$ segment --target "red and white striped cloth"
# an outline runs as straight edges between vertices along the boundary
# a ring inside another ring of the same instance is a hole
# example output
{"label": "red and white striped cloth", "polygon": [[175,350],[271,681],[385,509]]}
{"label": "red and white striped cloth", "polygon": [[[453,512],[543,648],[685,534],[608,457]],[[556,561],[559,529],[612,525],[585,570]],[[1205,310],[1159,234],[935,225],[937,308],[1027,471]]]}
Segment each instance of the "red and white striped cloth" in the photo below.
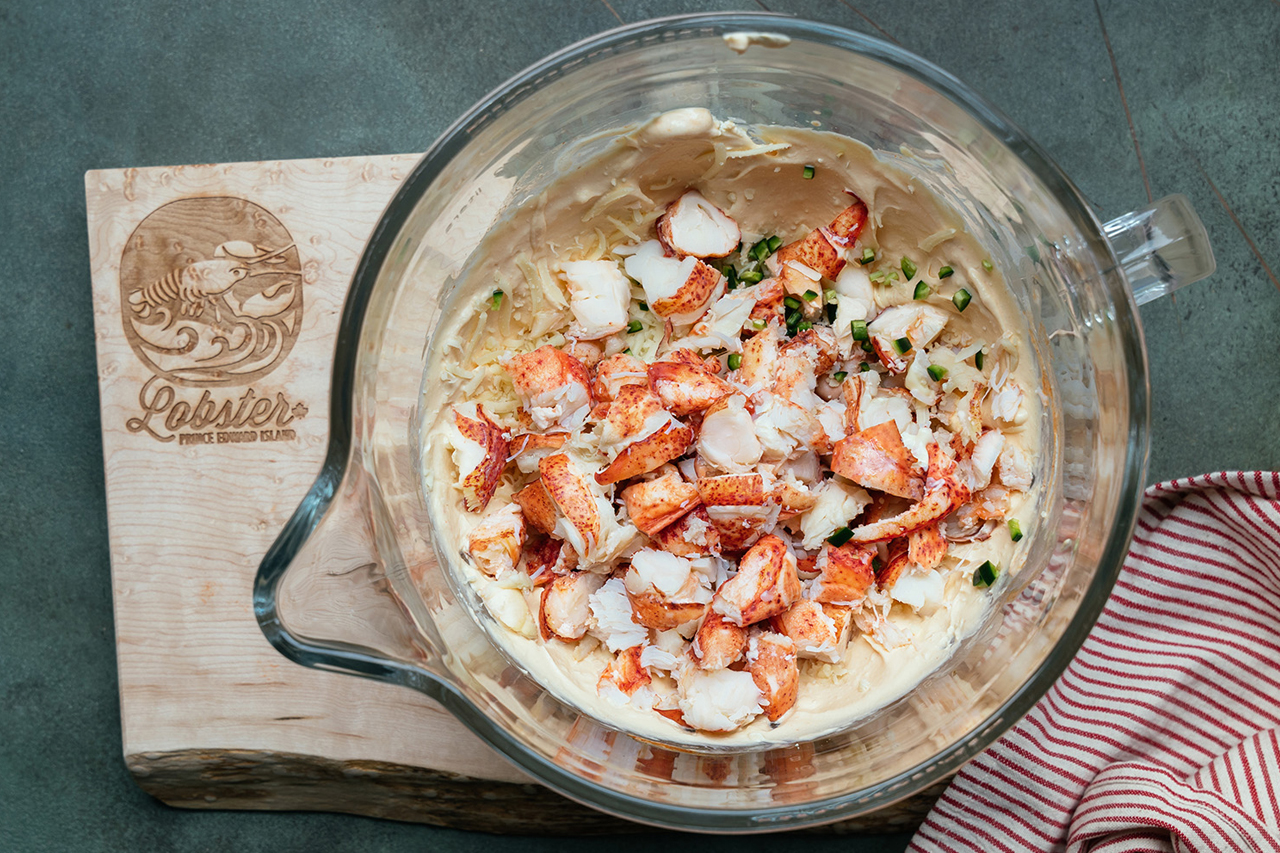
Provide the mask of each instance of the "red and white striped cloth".
{"label": "red and white striped cloth", "polygon": [[1096,626],[1062,677],[1027,716],[959,773],[911,842],[912,853],[1051,851],[1082,853],[1280,851],[1280,473],[1247,472],[1208,475],[1158,484],[1147,491],[1133,543],[1115,588]]}

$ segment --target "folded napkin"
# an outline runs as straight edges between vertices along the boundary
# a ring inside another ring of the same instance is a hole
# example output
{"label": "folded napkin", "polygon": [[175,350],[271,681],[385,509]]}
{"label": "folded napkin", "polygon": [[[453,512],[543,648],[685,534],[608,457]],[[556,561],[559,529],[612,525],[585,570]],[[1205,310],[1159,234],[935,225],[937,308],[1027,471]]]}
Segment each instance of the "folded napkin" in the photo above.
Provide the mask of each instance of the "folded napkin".
{"label": "folded napkin", "polygon": [[1073,853],[1280,851],[1280,473],[1217,473],[1159,484],[1147,490],[1131,549],[1114,590],[1090,636],[1058,682],[1023,720],[961,770],[921,827],[909,849],[918,853],[957,853],[961,851],[1067,851]]}

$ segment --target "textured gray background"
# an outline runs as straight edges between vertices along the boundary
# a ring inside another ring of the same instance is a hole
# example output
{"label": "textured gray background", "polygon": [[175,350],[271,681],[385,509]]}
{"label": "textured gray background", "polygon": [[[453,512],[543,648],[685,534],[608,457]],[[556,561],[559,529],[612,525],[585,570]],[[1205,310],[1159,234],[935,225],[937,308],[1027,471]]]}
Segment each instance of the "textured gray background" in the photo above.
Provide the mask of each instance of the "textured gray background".
{"label": "textured gray background", "polygon": [[[143,0],[32,5],[0,1],[0,585],[0,850],[550,850],[603,845],[619,852],[679,842],[653,833],[613,840],[506,839],[336,815],[183,812],[162,806],[136,789],[122,765],[120,746],[82,175],[93,168],[421,151],[459,113],[506,77],[554,49],[622,22],[679,12],[755,8],[749,1],[574,0],[438,2],[430,0],[284,0],[262,9],[218,0],[189,4]],[[1280,0],[1079,0],[997,0],[969,3],[914,0],[769,0],[768,7],[890,38],[948,69],[985,94],[1049,150],[1106,219],[1147,202],[1139,150],[1153,194],[1189,194],[1208,227],[1220,267],[1207,282],[1143,309],[1154,393],[1151,480],[1221,469],[1279,467],[1280,443],[1273,439],[1280,388],[1276,341],[1280,306],[1273,270],[1280,267]],[[903,850],[907,835],[854,839],[804,837],[694,840],[701,850]],[[1121,81],[1117,81],[1100,21],[1104,21]],[[1127,122],[1118,84],[1122,82],[1133,120]]]}

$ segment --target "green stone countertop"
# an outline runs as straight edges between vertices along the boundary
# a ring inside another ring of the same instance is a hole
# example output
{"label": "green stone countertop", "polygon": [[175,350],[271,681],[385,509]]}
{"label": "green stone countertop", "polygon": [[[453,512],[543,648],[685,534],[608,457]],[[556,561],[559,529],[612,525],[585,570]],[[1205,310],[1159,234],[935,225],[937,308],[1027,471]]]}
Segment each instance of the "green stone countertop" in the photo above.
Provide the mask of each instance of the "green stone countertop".
{"label": "green stone countertop", "polygon": [[[766,3],[627,0],[281,2],[262,4],[123,1],[0,5],[0,519],[0,851],[556,850],[602,844],[619,853],[673,843],[654,833],[597,841],[504,838],[337,815],[180,811],[155,802],[132,784],[121,752],[82,173],[97,168],[421,151],[457,114],[513,73],[555,49],[616,24],[674,13],[764,7]],[[1280,405],[1280,294],[1280,0],[1218,0],[1001,0],[967,3],[906,0],[768,0],[768,9],[821,20],[892,40],[946,68],[984,94],[1049,151],[1106,220],[1171,192],[1188,194],[1208,228],[1219,264],[1213,278],[1142,309],[1153,387],[1151,481],[1221,469],[1280,468],[1280,444],[1273,431]],[[908,835],[697,840],[699,850],[904,850]]]}

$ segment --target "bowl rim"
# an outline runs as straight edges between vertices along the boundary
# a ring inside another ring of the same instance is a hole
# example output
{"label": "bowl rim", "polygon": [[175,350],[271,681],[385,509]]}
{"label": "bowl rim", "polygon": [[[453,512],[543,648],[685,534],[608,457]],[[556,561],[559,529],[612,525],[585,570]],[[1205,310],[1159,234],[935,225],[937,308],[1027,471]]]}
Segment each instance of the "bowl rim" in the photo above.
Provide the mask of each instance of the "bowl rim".
{"label": "bowl rim", "polygon": [[[325,457],[315,481],[262,559],[253,586],[254,613],[267,640],[286,657],[302,665],[371,678],[416,689],[433,698],[506,759],[548,787],[577,802],[624,819],[660,827],[698,832],[756,833],[816,826],[863,814],[904,799],[944,778],[993,742],[1036,705],[1068,665],[1096,621],[1119,574],[1136,524],[1146,474],[1149,445],[1149,381],[1145,347],[1137,309],[1100,223],[1077,188],[1046,152],[996,107],[949,72],[899,46],[839,26],[773,12],[727,12],[667,16],[615,27],[561,48],[507,79],[451,123],[425,152],[388,203],[368,239],[351,281],[338,327],[331,382],[329,436]],[[380,272],[418,200],[476,130],[487,125],[504,104],[522,98],[542,76],[570,68],[595,52],[693,28],[712,34],[745,31],[768,31],[838,47],[870,57],[922,82],[963,109],[1016,156],[1050,190],[1066,212],[1095,243],[1091,248],[1111,260],[1115,276],[1104,275],[1115,310],[1109,321],[1116,327],[1128,369],[1128,448],[1113,525],[1100,553],[1098,568],[1079,607],[1053,649],[1020,689],[964,738],[916,766],[868,788],[807,803],[748,809],[704,809],[654,802],[597,785],[541,757],[476,708],[453,684],[428,670],[388,658],[374,650],[344,643],[312,640],[292,634],[281,621],[275,594],[288,568],[339,493],[355,451],[353,415],[358,346],[368,306]]]}

